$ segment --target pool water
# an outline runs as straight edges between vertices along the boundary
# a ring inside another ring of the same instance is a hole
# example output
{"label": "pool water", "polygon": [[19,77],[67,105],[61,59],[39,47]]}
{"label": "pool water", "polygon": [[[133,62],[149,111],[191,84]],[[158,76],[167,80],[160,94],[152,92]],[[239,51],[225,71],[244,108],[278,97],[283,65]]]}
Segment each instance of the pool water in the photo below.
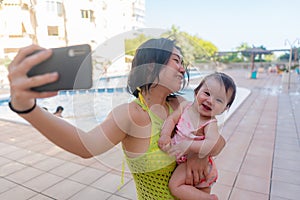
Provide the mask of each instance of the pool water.
{"label": "pool water", "polygon": [[[135,98],[126,91],[127,76],[123,76],[107,77],[103,77],[94,84],[96,89],[80,90],[60,91],[58,95],[51,98],[41,99],[37,99],[37,103],[39,106],[47,108],[49,112],[54,113],[58,105],[64,107],[64,110],[62,114],[63,118],[71,123],[84,130],[89,130],[94,127],[102,121],[103,121],[111,109],[121,104],[130,102]],[[0,119],[8,120],[23,123],[28,123],[7,107],[9,95],[5,97],[0,98]],[[219,125],[220,124],[224,123],[227,118],[231,115],[242,101],[249,95],[250,91],[243,88],[238,88],[236,98],[233,104],[228,112],[224,112],[221,116],[218,116]],[[193,90],[197,85],[190,85],[183,91],[183,95],[187,100],[192,101],[194,97]],[[202,77],[198,74],[191,75],[191,78]]]}
{"label": "pool water", "polygon": [[[112,88],[105,89],[93,90],[79,91],[75,92],[73,91],[58,93],[60,94],[52,98],[40,99],[37,100],[37,104],[42,107],[46,107],[50,113],[55,112],[57,106],[63,106],[64,110],[62,114],[64,119],[84,130],[90,130],[102,121],[103,121],[111,109],[123,103],[127,103],[132,101],[135,98],[126,92],[125,88],[112,89]],[[218,117],[218,121],[220,125],[224,123],[229,116],[231,115],[250,93],[249,89],[241,88],[237,88],[237,93],[236,98],[229,111],[224,113]],[[7,104],[8,101],[6,97],[6,100],[2,100],[2,104],[0,101],[0,119],[3,119],[23,123],[28,123],[24,119],[20,117],[9,109]],[[193,92],[192,88],[195,86],[191,86],[185,90],[183,96],[188,100],[193,101]]]}

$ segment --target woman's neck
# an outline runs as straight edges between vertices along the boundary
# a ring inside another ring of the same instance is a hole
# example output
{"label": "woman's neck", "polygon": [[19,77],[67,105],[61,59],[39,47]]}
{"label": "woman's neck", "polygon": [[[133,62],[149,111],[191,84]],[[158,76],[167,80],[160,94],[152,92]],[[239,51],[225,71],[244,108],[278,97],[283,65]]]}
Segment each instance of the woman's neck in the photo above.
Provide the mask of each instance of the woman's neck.
{"label": "woman's neck", "polygon": [[151,107],[153,105],[165,105],[166,103],[166,99],[168,95],[169,94],[165,93],[157,88],[150,88],[150,90],[146,92],[147,91],[142,92],[142,94],[148,106]]}
{"label": "woman's neck", "polygon": [[166,102],[166,97],[167,99],[168,94],[163,92],[157,88],[153,88],[149,90],[151,91],[143,92],[142,93],[142,94],[149,109],[159,117],[162,119],[166,119],[169,114],[169,108]]}

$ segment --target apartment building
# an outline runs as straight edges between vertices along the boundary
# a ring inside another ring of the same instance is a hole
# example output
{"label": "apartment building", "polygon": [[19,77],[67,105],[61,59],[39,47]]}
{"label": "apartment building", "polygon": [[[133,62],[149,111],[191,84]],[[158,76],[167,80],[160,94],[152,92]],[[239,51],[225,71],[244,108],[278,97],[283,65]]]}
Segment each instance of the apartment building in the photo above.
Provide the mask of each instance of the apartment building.
{"label": "apartment building", "polygon": [[35,43],[47,48],[64,46],[87,43],[94,47],[99,45],[106,40],[121,33],[142,28],[144,28],[145,6],[145,0],[0,0],[0,58],[6,56],[10,57],[16,53],[20,47]]}

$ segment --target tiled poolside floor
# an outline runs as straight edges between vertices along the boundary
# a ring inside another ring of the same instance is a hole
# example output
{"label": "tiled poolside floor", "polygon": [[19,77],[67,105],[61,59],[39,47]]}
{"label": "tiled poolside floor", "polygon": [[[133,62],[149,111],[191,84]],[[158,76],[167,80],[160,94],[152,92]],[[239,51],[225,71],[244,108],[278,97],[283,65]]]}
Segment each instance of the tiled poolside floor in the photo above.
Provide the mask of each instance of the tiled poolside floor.
{"label": "tiled poolside floor", "polygon": [[[247,88],[251,90],[251,94],[226,122],[222,129],[222,133],[228,142],[221,154],[215,159],[219,170],[219,180],[213,187],[213,193],[217,194],[220,200],[284,200],[288,199],[295,200],[300,199],[300,108],[300,84],[298,79],[292,79],[289,90],[286,83],[282,83],[280,75],[263,73],[255,80],[246,77],[247,71],[241,69],[237,70],[226,70],[236,81],[238,86]],[[30,126],[1,120],[0,127],[0,200],[51,199],[89,200],[96,199],[122,200],[129,199],[135,199],[135,187],[130,174],[126,172],[123,186],[120,183],[120,171],[122,167],[122,154],[119,147],[111,150],[105,154],[92,159],[84,160],[62,150],[48,141]]]}

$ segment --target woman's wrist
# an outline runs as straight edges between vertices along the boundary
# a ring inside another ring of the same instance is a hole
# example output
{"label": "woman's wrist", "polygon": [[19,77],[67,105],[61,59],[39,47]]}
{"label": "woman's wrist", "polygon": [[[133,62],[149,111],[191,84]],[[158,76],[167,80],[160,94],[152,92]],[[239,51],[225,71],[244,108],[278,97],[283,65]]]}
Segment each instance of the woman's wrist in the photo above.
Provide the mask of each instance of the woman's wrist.
{"label": "woman's wrist", "polygon": [[27,114],[31,112],[35,109],[37,104],[36,103],[36,99],[34,99],[34,102],[33,106],[28,109],[26,109],[20,110],[15,108],[12,104],[11,99],[8,104],[10,109],[14,112],[18,114]]}

